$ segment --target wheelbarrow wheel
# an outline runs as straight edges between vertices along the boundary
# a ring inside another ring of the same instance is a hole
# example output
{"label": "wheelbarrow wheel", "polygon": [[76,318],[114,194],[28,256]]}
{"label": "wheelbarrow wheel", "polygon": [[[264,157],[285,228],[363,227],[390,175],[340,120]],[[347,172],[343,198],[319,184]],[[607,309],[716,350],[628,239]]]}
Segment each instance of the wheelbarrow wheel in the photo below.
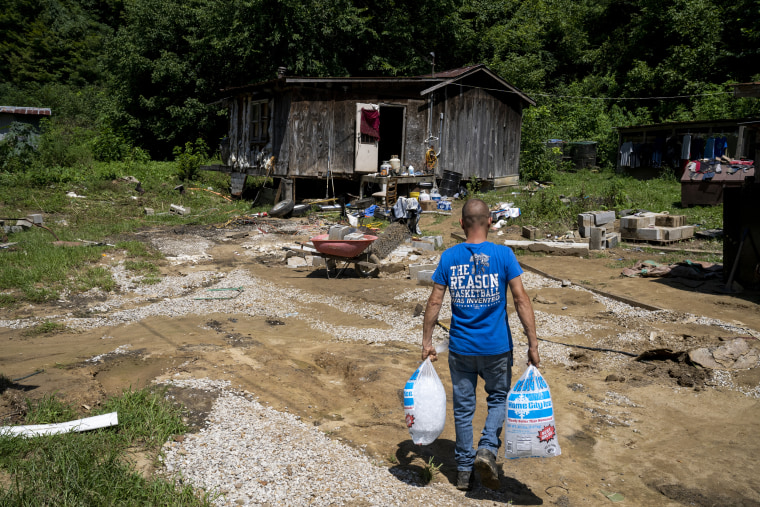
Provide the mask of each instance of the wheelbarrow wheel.
{"label": "wheelbarrow wheel", "polygon": [[357,273],[360,277],[367,278],[373,278],[378,276],[380,270],[375,264],[363,261],[359,261],[355,263],[355,269]]}

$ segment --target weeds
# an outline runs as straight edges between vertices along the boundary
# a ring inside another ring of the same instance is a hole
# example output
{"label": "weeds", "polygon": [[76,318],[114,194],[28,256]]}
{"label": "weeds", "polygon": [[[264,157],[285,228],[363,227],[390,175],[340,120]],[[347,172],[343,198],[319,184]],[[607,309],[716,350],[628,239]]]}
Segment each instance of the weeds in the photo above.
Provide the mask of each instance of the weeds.
{"label": "weeds", "polygon": [[[0,505],[161,505],[204,506],[211,505],[212,498],[208,494],[195,491],[190,485],[182,485],[157,477],[146,479],[134,469],[127,458],[126,449],[138,449],[155,453],[169,436],[184,431],[179,409],[167,402],[161,393],[153,393],[145,389],[134,391],[130,389],[105,404],[101,413],[118,411],[119,426],[81,433],[72,433],[31,438],[0,437],[0,473],[12,477],[12,481],[0,481]],[[31,424],[68,421],[80,417],[72,407],[49,395],[36,403],[29,402],[25,422]]]}
{"label": "weeds", "polygon": [[71,329],[62,324],[50,321],[45,322],[24,331],[21,335],[28,337],[44,335],[49,335],[62,333],[71,331]]}
{"label": "weeds", "polygon": [[435,464],[433,456],[432,456],[422,469],[422,478],[423,484],[427,484],[431,483],[439,472],[440,468],[443,464]]}

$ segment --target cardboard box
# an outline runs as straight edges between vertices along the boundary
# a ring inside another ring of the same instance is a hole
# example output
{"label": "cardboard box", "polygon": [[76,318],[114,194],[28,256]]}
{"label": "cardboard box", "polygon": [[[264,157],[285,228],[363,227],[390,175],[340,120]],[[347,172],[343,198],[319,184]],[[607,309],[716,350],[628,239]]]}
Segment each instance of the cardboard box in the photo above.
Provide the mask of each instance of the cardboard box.
{"label": "cardboard box", "polygon": [[420,202],[420,206],[423,211],[435,211],[437,208],[437,202],[432,200],[427,200],[429,201],[422,201]]}

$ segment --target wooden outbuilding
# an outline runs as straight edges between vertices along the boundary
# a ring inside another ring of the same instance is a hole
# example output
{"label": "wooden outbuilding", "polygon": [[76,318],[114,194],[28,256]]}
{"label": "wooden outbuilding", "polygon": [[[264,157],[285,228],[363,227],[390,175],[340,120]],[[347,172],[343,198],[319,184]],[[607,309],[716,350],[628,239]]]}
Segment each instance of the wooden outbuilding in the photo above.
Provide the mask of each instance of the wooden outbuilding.
{"label": "wooden outbuilding", "polygon": [[281,71],[276,79],[226,90],[221,102],[229,111],[229,131],[221,147],[224,164],[204,168],[230,173],[232,178],[232,194],[240,195],[247,175],[266,175],[286,179],[349,179],[359,182],[363,176],[379,173],[380,165],[397,155],[403,169],[412,166],[417,173],[426,173],[426,152],[432,147],[437,156],[437,166],[430,172],[441,178],[444,171],[456,174],[463,181],[474,176],[497,187],[517,183],[523,108],[536,104],[533,100],[505,81],[483,64],[471,66],[418,77],[290,77]]}

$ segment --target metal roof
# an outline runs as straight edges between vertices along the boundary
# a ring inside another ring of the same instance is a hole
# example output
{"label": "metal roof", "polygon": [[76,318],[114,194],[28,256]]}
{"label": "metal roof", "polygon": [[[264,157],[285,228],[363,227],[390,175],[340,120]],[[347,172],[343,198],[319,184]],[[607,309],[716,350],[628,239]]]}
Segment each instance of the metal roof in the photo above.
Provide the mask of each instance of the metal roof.
{"label": "metal roof", "polygon": [[505,91],[516,94],[523,100],[534,106],[535,101],[497,75],[484,64],[478,64],[430,74],[410,77],[321,77],[295,76],[285,76],[281,78],[235,87],[228,88],[221,91],[231,93],[246,91],[263,90],[268,87],[307,84],[392,84],[421,85],[426,87],[419,94],[425,95],[442,87],[455,83],[460,80],[478,73],[483,73],[494,80],[500,91]]}
{"label": "metal roof", "polygon": [[47,116],[51,116],[51,109],[49,108],[30,107],[8,106],[0,106],[0,113],[23,115]]}

